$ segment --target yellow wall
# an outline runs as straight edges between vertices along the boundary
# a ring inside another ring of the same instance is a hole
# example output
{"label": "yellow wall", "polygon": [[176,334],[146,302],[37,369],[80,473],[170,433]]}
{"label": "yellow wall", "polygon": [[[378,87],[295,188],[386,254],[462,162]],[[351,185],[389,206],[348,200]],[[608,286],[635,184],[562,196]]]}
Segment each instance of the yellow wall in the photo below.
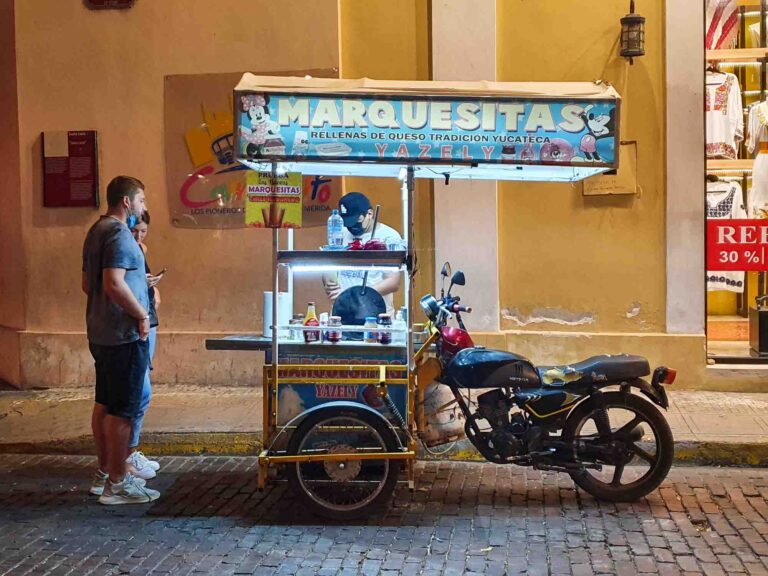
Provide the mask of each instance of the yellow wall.
{"label": "yellow wall", "polygon": [[[21,186],[2,187],[3,206],[7,207],[20,199],[21,209],[12,213],[22,224],[27,262],[27,331],[37,335],[33,349],[21,352],[21,362],[38,381],[25,384],[65,385],[86,384],[90,379],[84,329],[85,298],[80,289],[81,249],[85,232],[100,212],[92,209],[42,209],[39,133],[45,130],[95,129],[99,132],[102,191],[111,177],[124,173],[139,176],[147,186],[148,206],[153,216],[149,242],[151,263],[171,269],[163,284],[162,333],[159,346],[177,346],[165,356],[180,356],[175,365],[158,362],[158,381],[182,381],[196,375],[200,381],[230,383],[228,372],[210,370],[223,356],[200,352],[205,332],[260,331],[261,291],[270,289],[269,235],[249,230],[181,230],[170,225],[166,200],[163,129],[163,87],[165,75],[248,71],[273,71],[339,68],[337,0],[294,0],[279,3],[266,0],[141,0],[128,10],[90,11],[81,0],[16,0],[15,5],[16,55]],[[66,333],[84,334],[74,350],[63,345]],[[0,57],[3,75],[10,73],[4,49]],[[24,266],[15,266],[16,273],[24,275]]]}
{"label": "yellow wall", "polygon": [[[502,328],[602,332],[663,332],[665,328],[665,274],[664,105],[665,91],[663,39],[664,15],[662,0],[643,0],[637,8],[646,18],[646,55],[635,59],[634,67],[618,55],[619,19],[627,12],[627,1],[595,2],[591,0],[498,0],[497,5],[497,72],[499,81],[590,81],[601,79],[611,82],[622,96],[621,140],[638,140],[638,168],[641,193],[633,197],[582,197],[581,185],[499,183],[500,308],[517,309],[522,326],[502,313]],[[565,322],[527,323],[532,314]],[[567,324],[592,316],[592,323]]]}
{"label": "yellow wall", "polygon": [[[429,60],[429,0],[340,0],[341,73],[344,78],[367,77],[382,80],[430,80]],[[425,293],[432,291],[434,272],[434,249],[432,195],[432,183],[428,181],[417,181],[414,211],[415,229],[415,247],[419,261],[419,269],[414,288],[417,299]],[[400,196],[400,182],[392,179],[370,178],[345,178],[345,192],[358,191],[366,193],[374,204],[381,203],[380,221],[390,225],[404,235]],[[402,289],[396,302],[402,303]]]}

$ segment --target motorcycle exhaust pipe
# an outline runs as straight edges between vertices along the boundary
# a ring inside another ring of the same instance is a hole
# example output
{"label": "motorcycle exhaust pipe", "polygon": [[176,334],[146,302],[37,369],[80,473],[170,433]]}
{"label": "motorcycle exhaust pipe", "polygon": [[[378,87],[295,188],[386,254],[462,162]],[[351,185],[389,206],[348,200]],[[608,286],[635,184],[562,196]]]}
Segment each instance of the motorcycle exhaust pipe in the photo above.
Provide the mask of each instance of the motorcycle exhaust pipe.
{"label": "motorcycle exhaust pipe", "polygon": [[629,438],[631,442],[636,442],[641,441],[644,436],[644,430],[643,425],[639,424],[633,428],[629,433]]}

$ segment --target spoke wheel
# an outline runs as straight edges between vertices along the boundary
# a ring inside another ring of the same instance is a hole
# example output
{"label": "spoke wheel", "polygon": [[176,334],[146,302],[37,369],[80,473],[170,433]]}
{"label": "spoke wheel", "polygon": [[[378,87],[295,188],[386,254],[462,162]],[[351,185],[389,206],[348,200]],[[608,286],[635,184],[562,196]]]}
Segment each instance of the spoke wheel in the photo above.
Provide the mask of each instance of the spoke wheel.
{"label": "spoke wheel", "polygon": [[310,462],[299,462],[286,465],[288,480],[294,490],[314,513],[327,517],[338,519],[356,518],[369,515],[385,506],[394,490],[401,464],[401,460],[377,459],[358,460],[338,458],[344,454],[387,452],[397,451],[397,441],[392,430],[382,418],[367,411],[344,408],[335,410],[324,410],[308,416],[293,434],[288,446],[288,453],[294,455],[311,455],[319,458]]}
{"label": "spoke wheel", "polygon": [[571,472],[571,477],[577,485],[598,499],[613,501],[633,501],[646,495],[658,487],[667,475],[672,463],[674,452],[674,443],[671,431],[665,418],[654,405],[639,396],[617,392],[606,392],[579,405],[569,415],[562,433],[563,441],[572,443],[577,460],[587,463],[600,464],[603,470],[589,469]]}

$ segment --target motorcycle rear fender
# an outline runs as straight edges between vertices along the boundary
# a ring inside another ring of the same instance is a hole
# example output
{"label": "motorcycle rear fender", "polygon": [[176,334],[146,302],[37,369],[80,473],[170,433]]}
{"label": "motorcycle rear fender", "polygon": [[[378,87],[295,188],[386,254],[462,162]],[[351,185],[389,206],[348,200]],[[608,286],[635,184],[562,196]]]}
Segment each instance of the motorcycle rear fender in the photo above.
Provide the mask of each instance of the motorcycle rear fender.
{"label": "motorcycle rear fender", "polygon": [[322,411],[327,411],[329,416],[333,416],[340,409],[350,410],[371,413],[380,419],[392,432],[397,441],[400,450],[405,448],[400,439],[397,428],[386,418],[378,411],[362,403],[340,400],[326,403],[312,407],[297,415],[286,424],[282,431],[288,430],[291,427],[298,427],[305,418],[311,414]]}
{"label": "motorcycle rear fender", "polygon": [[665,389],[659,384],[654,383],[653,385],[642,379],[638,378],[621,384],[621,390],[627,392],[628,392],[630,387],[638,388],[641,392],[644,395],[654,403],[664,409],[668,409],[669,403]]}

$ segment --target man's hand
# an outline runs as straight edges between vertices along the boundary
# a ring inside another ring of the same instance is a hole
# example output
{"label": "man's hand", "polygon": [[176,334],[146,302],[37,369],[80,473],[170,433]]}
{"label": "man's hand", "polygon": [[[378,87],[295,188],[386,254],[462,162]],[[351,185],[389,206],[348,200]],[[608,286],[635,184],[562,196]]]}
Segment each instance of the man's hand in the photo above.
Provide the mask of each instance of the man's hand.
{"label": "man's hand", "polygon": [[325,290],[327,295],[331,301],[335,301],[342,292],[342,287],[337,283],[333,282],[325,283]]}
{"label": "man's hand", "polygon": [[150,332],[150,321],[148,317],[138,320],[138,329],[141,340],[147,340]]}

